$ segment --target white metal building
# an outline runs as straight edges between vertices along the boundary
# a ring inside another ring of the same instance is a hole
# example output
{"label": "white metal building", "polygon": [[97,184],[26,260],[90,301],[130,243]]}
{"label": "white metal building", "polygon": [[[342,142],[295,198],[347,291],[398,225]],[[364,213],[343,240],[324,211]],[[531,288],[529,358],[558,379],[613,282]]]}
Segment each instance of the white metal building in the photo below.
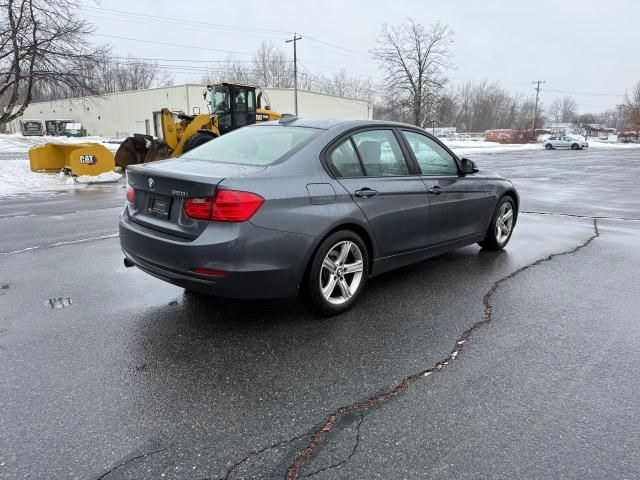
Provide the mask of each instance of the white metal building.
{"label": "white metal building", "polygon": [[[33,120],[70,120],[81,123],[88,135],[111,136],[121,137],[136,133],[154,134],[153,121],[153,112],[165,107],[171,110],[192,113],[195,108],[199,108],[202,113],[207,112],[207,103],[202,96],[207,85],[199,84],[182,85],[88,97],[35,103],[28,106],[21,118]],[[298,117],[323,117],[365,119],[372,119],[372,105],[365,101],[298,90]],[[294,89],[262,88],[272,110],[281,113],[294,113]],[[15,132],[20,131],[19,119],[10,124],[10,131]]]}

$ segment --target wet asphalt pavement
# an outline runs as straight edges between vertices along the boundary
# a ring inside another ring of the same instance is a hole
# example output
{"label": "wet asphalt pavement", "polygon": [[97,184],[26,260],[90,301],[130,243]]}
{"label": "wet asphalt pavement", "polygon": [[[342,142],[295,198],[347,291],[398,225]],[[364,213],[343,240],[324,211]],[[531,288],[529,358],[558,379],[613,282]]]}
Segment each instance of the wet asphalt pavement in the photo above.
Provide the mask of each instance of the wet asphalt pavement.
{"label": "wet asphalt pavement", "polygon": [[371,280],[357,306],[344,315],[329,319],[317,317],[292,300],[243,302],[193,297],[138,270],[124,268],[116,236],[117,218],[125,193],[120,185],[0,201],[0,478],[156,479],[283,478],[348,479],[445,478],[533,478],[640,479],[640,264],[640,149],[602,149],[583,151],[536,151],[513,154],[469,155],[483,168],[499,171],[516,182],[523,200],[521,213],[512,241],[504,252],[483,252],[474,245]]}

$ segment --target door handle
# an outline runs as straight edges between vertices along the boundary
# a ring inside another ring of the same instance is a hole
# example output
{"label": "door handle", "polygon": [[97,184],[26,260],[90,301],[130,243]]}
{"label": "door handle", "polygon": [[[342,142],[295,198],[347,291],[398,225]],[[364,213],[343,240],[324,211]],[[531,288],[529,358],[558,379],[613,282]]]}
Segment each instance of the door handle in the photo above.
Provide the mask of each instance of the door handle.
{"label": "door handle", "polygon": [[361,198],[369,198],[375,196],[378,192],[375,190],[368,188],[363,188],[355,191],[355,196]]}
{"label": "door handle", "polygon": [[439,195],[445,192],[445,190],[439,186],[436,186],[429,188],[428,191],[429,194]]}

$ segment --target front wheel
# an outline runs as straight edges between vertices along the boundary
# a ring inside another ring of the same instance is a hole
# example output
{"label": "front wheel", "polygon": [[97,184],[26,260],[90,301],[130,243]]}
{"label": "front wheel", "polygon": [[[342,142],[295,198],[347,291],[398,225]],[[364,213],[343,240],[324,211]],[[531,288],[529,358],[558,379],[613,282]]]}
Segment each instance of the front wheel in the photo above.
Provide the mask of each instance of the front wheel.
{"label": "front wheel", "polygon": [[312,260],[305,282],[304,293],[314,308],[325,315],[335,315],[343,312],[350,308],[365,287],[369,271],[369,260],[367,248],[360,236],[351,231],[343,230],[333,234],[323,241]]}
{"label": "front wheel", "polygon": [[545,149],[549,150],[553,149],[553,148],[552,144],[548,143],[545,145]]}
{"label": "front wheel", "polygon": [[580,148],[578,144],[575,143],[571,145],[571,149],[574,150],[578,150]]}
{"label": "front wheel", "polygon": [[484,240],[478,243],[483,248],[489,250],[499,250],[504,248],[510,240],[515,222],[516,211],[513,199],[508,196],[504,196],[500,201],[496,207]]}

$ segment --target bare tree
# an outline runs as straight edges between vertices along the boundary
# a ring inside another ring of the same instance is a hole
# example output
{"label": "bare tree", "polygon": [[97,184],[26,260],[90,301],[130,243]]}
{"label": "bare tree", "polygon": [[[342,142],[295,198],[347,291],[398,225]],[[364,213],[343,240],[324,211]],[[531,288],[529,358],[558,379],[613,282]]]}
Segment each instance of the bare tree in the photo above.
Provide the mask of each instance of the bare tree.
{"label": "bare tree", "polygon": [[562,101],[560,98],[556,98],[549,106],[547,113],[555,123],[560,123],[562,118]]}
{"label": "bare tree", "polygon": [[277,48],[273,42],[269,42],[263,41],[254,55],[253,62],[253,71],[254,82],[258,85],[266,87],[287,88],[293,87],[293,62],[284,51]]}
{"label": "bare tree", "polygon": [[381,63],[380,67],[385,73],[385,83],[386,97],[393,100],[395,107],[410,111],[412,123],[419,126],[425,126],[432,117],[439,94],[446,85],[445,71],[452,67],[450,47],[452,42],[453,34],[449,27],[439,24],[432,25],[428,30],[421,24],[410,18],[406,24],[398,26],[384,25],[378,40],[378,47],[371,52]]}
{"label": "bare tree", "polygon": [[0,0],[0,84],[0,97],[3,101],[0,112],[0,125],[5,124],[22,115],[24,111],[32,100],[35,88],[42,92],[51,92],[57,89],[72,89],[76,94],[89,93],[96,93],[87,76],[87,67],[95,64],[106,55],[107,49],[103,47],[94,47],[89,43],[90,34],[93,30],[89,24],[76,16],[77,4],[71,0]]}
{"label": "bare tree", "polygon": [[[224,62],[216,67],[210,69],[209,73],[202,78],[204,82],[212,83],[224,81],[257,85],[262,87],[293,88],[293,62],[283,51],[278,49],[273,43],[263,42],[254,55],[253,62],[241,62],[231,56]],[[374,91],[371,80],[349,75],[347,71],[342,70],[332,76],[315,75],[305,69],[298,72],[298,89],[373,101]]]}
{"label": "bare tree", "polygon": [[633,88],[631,95],[627,95],[624,107],[625,122],[630,124],[633,129],[636,133],[636,141],[640,133],[640,80]]}
{"label": "bare tree", "polygon": [[549,106],[548,113],[556,123],[569,123],[575,120],[577,105],[573,97],[567,95],[563,97],[555,99]]}
{"label": "bare tree", "polygon": [[576,117],[572,127],[575,132],[583,137],[585,141],[597,131],[596,127],[593,125],[596,124],[596,115],[587,113],[588,114],[583,114]]}

